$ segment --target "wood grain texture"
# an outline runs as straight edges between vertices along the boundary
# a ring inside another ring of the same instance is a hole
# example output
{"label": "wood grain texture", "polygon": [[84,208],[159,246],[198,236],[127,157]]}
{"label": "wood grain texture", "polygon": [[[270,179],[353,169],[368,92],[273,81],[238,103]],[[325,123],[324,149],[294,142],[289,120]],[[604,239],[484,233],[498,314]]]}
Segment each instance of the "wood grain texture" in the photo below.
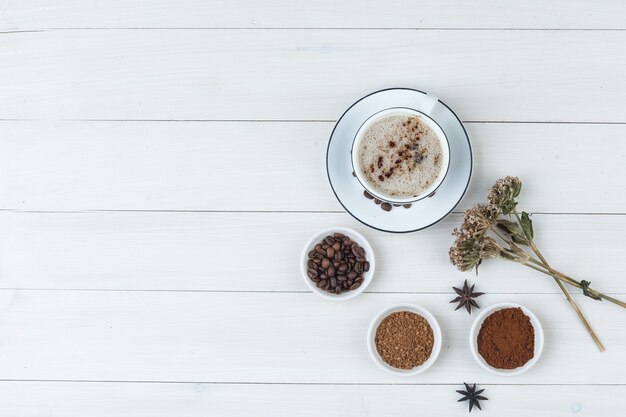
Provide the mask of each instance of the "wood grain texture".
{"label": "wood grain texture", "polygon": [[356,99],[379,89],[399,86],[420,88],[434,93],[454,109],[464,120],[527,121],[626,122],[623,109],[626,86],[623,79],[625,31],[375,31],[315,30],[241,31],[223,30],[201,31],[143,30],[86,30],[4,34],[0,39],[0,79],[4,80],[0,94],[0,119],[217,119],[334,120]]}
{"label": "wood grain texture", "polygon": [[[371,230],[342,213],[17,213],[0,212],[0,287],[30,289],[62,289],[248,291],[308,291],[301,276],[299,261],[302,248],[308,239],[322,229],[338,225],[353,227],[369,239],[377,259],[376,275],[368,291],[387,292],[444,293],[451,296],[451,287],[460,285],[466,277],[488,293],[559,293],[558,288],[550,278],[525,267],[500,260],[487,261],[481,266],[480,275],[459,272],[449,263],[447,253],[453,239],[450,232],[461,223],[461,215],[453,215],[436,226],[415,234],[393,235]],[[554,266],[582,279],[590,280],[601,291],[626,294],[626,283],[621,272],[621,253],[626,244],[626,216],[533,215],[537,243]]]}
{"label": "wood grain texture", "polygon": [[553,29],[576,28],[626,28],[623,16],[626,11],[624,3],[618,0],[599,0],[592,3],[583,0],[527,1],[503,0],[496,2],[486,0],[472,1],[442,0],[435,2],[423,0],[394,0],[344,1],[266,0],[261,2],[252,0],[213,0],[209,2],[195,0],[171,1],[113,0],[102,2],[95,0],[82,1],[76,0],[38,1],[3,0],[0,4],[0,30],[31,30],[35,29],[100,27],[111,28],[203,28],[222,27],[245,28],[299,27],[396,28],[546,28]]}
{"label": "wood grain texture", "polygon": [[[574,295],[608,350],[600,355],[551,280],[505,261],[485,262],[478,277],[453,270],[445,256],[462,210],[482,200],[495,178],[514,173],[524,180],[522,208],[533,212],[538,243],[553,264],[623,299],[626,289],[620,262],[626,242],[626,192],[622,184],[626,165],[626,85],[623,74],[626,39],[626,3],[618,0],[487,1],[423,0],[316,1],[189,0],[33,1],[0,0],[0,413],[1,417],[156,416],[448,416],[466,414],[466,404],[456,403],[461,381],[484,383],[489,397],[481,416],[622,416],[626,385],[626,324],[623,309]],[[474,148],[476,171],[468,194],[454,215],[422,233],[397,236],[369,230],[344,213],[327,184],[324,166],[326,144],[334,122],[353,101],[375,90],[398,86],[414,87],[438,94],[466,123]],[[478,299],[482,306],[505,301],[520,302],[536,312],[547,334],[544,355],[532,371],[512,379],[489,375],[472,360],[467,339],[473,317],[453,310],[451,288],[467,277],[488,294]],[[302,244],[316,231],[332,225],[350,226],[364,233],[376,250],[378,271],[369,291],[348,303],[328,303],[307,291],[297,265]],[[382,308],[401,301],[420,303],[437,315],[444,332],[444,347],[436,366],[417,378],[399,379],[381,372],[369,359],[364,341],[369,320]]]}
{"label": "wood grain texture", "polygon": [[[184,384],[146,384],[17,382],[0,382],[0,405],[5,416],[40,417],[43,409],[51,416],[80,417],[109,417],[113,415],[130,415],[157,417],[197,417],[211,415],[235,415],[242,417],[320,416],[355,417],[391,415],[415,415],[416,411],[433,416],[466,415],[467,403],[455,402],[460,397],[454,392],[463,385],[379,385],[373,386],[355,385],[231,385],[198,383]],[[615,411],[620,405],[620,400],[626,393],[626,386],[606,386],[590,395],[591,386],[568,386],[482,385],[490,401],[483,402],[480,415],[484,417],[495,416],[526,417],[531,413],[536,416],[547,415],[547,409],[551,417],[586,416],[616,416]],[[520,404],[522,398],[527,398],[523,406],[511,407],[511,404]],[[543,395],[537,396],[539,390]]]}
{"label": "wood grain texture", "polygon": [[[50,122],[2,121],[0,125],[2,139],[0,157],[0,208],[30,210],[131,210],[342,211],[326,180],[325,153],[333,123],[147,122]],[[514,124],[470,124],[466,125],[474,148],[475,169],[469,193],[457,210],[462,210],[484,200],[488,190],[498,178],[511,174],[518,175],[524,182],[521,206],[527,211],[566,213],[626,213],[626,191],[622,185],[626,160],[626,125]]]}
{"label": "wood grain texture", "polygon": [[542,322],[546,341],[543,356],[532,370],[513,379],[487,373],[474,362],[468,347],[468,332],[473,319],[463,311],[453,311],[449,295],[364,294],[348,302],[329,302],[313,294],[208,293],[21,291],[2,290],[0,294],[0,336],[3,341],[0,363],[0,379],[144,381],[175,381],[305,383],[399,383],[398,377],[385,373],[371,361],[366,349],[366,332],[371,320],[377,312],[393,303],[411,302],[423,305],[437,317],[445,335],[440,356],[428,373],[405,381],[456,384],[463,380],[512,384],[626,384],[626,322],[614,318],[624,313],[611,304],[584,301],[586,314],[607,347],[607,351],[600,354],[568,305],[559,295],[486,295],[480,300],[484,306],[505,301],[517,302],[533,310]]}

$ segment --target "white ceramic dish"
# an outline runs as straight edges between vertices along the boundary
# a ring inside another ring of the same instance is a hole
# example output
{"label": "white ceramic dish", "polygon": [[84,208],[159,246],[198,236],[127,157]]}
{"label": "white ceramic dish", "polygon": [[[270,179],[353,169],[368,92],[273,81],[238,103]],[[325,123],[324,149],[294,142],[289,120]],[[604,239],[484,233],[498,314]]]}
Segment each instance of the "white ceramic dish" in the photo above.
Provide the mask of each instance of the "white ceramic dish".
{"label": "white ceramic dish", "polygon": [[[471,328],[469,340],[471,352],[478,364],[485,369],[497,375],[504,376],[509,376],[518,375],[529,370],[539,359],[542,353],[544,342],[544,336],[541,324],[533,312],[521,305],[512,303],[499,303],[483,309],[476,318]],[[494,312],[506,308],[521,308],[524,314],[529,317],[535,333],[534,357],[521,367],[509,370],[494,368],[487,363],[478,351],[477,340],[478,334],[485,319]]]}
{"label": "white ceramic dish", "polygon": [[[302,276],[307,286],[315,293],[323,298],[333,301],[344,301],[355,297],[364,291],[371,282],[375,272],[376,265],[374,252],[368,241],[359,233],[351,229],[343,227],[333,227],[321,231],[310,238],[303,249],[300,262]],[[365,256],[370,265],[370,269],[363,274],[364,281],[359,288],[339,294],[332,294],[317,287],[315,283],[308,277],[307,272],[308,253],[314,248],[316,244],[321,242],[326,236],[331,235],[336,232],[342,233],[347,236],[359,245],[365,250]]]}
{"label": "white ceramic dish", "polygon": [[387,232],[399,233],[414,232],[431,226],[443,219],[454,209],[464,196],[470,182],[473,165],[472,152],[468,136],[460,120],[442,101],[437,100],[428,114],[444,132],[449,144],[449,168],[445,177],[433,195],[415,202],[410,208],[396,207],[389,212],[383,211],[380,206],[363,196],[364,187],[353,174],[351,150],[355,137],[359,129],[372,115],[387,109],[400,107],[419,110],[430,96],[421,91],[404,88],[395,88],[375,92],[354,103],[342,116],[337,123],[331,135],[328,145],[326,159],[327,174],[332,189],[340,204],[355,218],[364,224],[375,229]]}
{"label": "white ceramic dish", "polygon": [[[425,371],[434,364],[441,350],[442,342],[442,333],[439,324],[433,315],[426,309],[418,305],[407,303],[403,303],[390,306],[382,310],[375,316],[370,325],[367,336],[367,344],[370,355],[375,363],[382,369],[396,376],[411,376],[419,374]],[[392,367],[382,360],[376,348],[375,341],[376,330],[383,319],[392,313],[402,311],[409,311],[420,315],[426,319],[431,327],[433,332],[434,342],[431,354],[427,361],[420,365],[410,370],[405,370]]]}

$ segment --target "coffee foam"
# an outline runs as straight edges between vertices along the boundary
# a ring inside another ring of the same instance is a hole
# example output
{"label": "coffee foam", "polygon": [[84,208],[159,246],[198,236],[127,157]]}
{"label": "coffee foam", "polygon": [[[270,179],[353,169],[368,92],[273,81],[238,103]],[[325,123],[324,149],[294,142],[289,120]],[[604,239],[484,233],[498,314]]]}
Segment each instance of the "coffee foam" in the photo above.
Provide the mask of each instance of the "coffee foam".
{"label": "coffee foam", "polygon": [[418,117],[404,113],[396,113],[385,116],[371,124],[363,134],[357,152],[360,169],[360,173],[373,189],[384,195],[400,198],[408,198],[420,195],[436,181],[442,169],[443,158],[440,140],[436,132]]}

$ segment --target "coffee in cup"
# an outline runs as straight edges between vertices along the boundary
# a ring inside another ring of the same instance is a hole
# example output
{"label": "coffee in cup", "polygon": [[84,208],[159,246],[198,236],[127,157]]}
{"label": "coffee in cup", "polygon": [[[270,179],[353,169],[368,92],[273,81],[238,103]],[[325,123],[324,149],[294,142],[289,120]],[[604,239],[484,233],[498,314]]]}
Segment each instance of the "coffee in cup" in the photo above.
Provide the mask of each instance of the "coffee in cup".
{"label": "coffee in cup", "polygon": [[355,173],[366,189],[376,196],[384,200],[394,202],[406,202],[415,201],[432,193],[439,185],[445,176],[448,166],[448,143],[442,130],[433,120],[421,113],[412,109],[399,108],[382,111],[367,120],[356,135],[352,156]]}

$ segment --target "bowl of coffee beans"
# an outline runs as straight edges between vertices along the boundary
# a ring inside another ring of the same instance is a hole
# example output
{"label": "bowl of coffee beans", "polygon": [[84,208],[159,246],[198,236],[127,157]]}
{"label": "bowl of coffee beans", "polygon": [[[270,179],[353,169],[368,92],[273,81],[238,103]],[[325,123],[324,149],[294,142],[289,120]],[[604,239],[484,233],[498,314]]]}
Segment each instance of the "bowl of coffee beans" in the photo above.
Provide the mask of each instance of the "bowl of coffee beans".
{"label": "bowl of coffee beans", "polygon": [[539,321],[532,311],[520,305],[511,303],[499,303],[486,308],[478,316],[475,320],[470,331],[470,349],[475,359],[481,367],[495,374],[503,376],[511,376],[521,374],[531,368],[538,360],[543,350],[544,338],[542,327]]}
{"label": "bowl of coffee beans", "polygon": [[364,291],[371,281],[375,270],[375,259],[373,251],[367,240],[360,234],[354,230],[343,227],[335,227],[320,231],[308,241],[304,248],[301,259],[301,268],[303,277],[306,284],[313,292],[328,300],[339,301],[350,299]]}
{"label": "bowl of coffee beans", "polygon": [[367,337],[368,350],[375,363],[384,370],[398,376],[409,376],[416,375],[425,371],[434,364],[440,352],[442,344],[442,334],[439,324],[433,315],[423,307],[413,304],[397,304],[384,309],[375,316],[370,325]]}

